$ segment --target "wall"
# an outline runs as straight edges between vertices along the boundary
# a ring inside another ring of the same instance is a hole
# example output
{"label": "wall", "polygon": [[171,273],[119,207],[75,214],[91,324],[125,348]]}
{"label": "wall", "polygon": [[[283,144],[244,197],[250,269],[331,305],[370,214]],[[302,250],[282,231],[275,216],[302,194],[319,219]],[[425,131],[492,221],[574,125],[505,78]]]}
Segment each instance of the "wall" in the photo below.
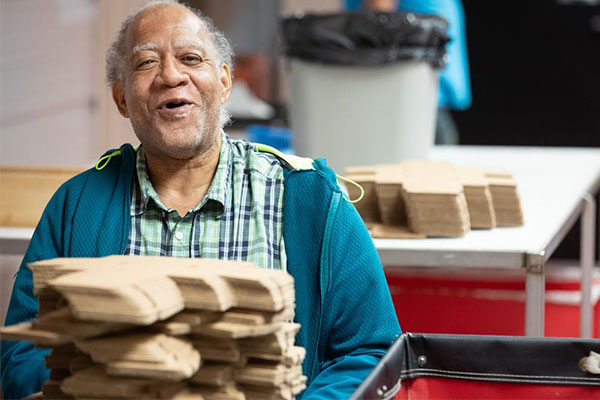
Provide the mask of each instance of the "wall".
{"label": "wall", "polygon": [[91,135],[93,109],[92,56],[90,46],[93,35],[92,23],[94,16],[94,9],[91,2],[40,1],[34,0],[9,0],[0,2],[1,26],[1,90],[0,105],[2,112],[0,120],[1,134],[0,159],[3,164],[29,164],[33,162],[45,164],[82,163],[91,157],[92,143]]}
{"label": "wall", "polygon": [[0,98],[0,163],[4,165],[36,165],[77,166],[90,164],[107,147],[117,146],[122,142],[135,140],[127,121],[118,115],[111,104],[110,93],[103,83],[104,67],[104,53],[123,17],[140,4],[141,0],[116,1],[104,0],[3,0],[0,4],[0,84],[2,88]]}

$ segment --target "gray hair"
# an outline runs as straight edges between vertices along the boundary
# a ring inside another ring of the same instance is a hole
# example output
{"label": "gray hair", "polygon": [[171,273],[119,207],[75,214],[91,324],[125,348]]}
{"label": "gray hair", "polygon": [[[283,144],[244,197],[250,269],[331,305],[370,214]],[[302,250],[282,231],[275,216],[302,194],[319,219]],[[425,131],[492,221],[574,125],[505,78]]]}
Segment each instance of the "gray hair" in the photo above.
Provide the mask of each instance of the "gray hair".
{"label": "gray hair", "polygon": [[[233,69],[234,51],[229,41],[222,32],[217,29],[210,18],[202,14],[200,10],[181,3],[177,0],[150,0],[145,3],[136,11],[128,16],[123,22],[115,40],[113,41],[106,54],[106,81],[109,87],[111,87],[123,81],[126,55],[125,40],[126,34],[131,24],[141,12],[150,7],[158,5],[169,5],[174,4],[182,6],[198,17],[204,24],[208,31],[217,54],[217,59],[219,66],[225,64],[229,66],[230,73],[233,74]],[[220,122],[221,128],[227,124],[232,116],[225,105],[221,107],[220,116]]]}
{"label": "gray hair", "polygon": [[123,79],[125,56],[125,38],[127,31],[131,24],[141,12],[150,7],[158,5],[164,5],[177,4],[187,9],[199,18],[204,24],[209,32],[211,40],[216,49],[219,65],[225,64],[229,66],[231,72],[233,72],[233,65],[234,53],[231,45],[225,35],[216,28],[210,18],[202,14],[200,10],[191,7],[176,0],[150,0],[145,3],[136,11],[128,16],[123,22],[116,38],[107,51],[106,56],[106,81],[110,88],[115,84],[121,82]]}

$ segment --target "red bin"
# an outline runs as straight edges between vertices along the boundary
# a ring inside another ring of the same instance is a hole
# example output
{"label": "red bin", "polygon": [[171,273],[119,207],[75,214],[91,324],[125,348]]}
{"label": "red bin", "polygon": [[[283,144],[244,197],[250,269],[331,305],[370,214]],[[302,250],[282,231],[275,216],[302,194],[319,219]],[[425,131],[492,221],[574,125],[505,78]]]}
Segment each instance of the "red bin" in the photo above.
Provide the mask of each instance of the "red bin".
{"label": "red bin", "polygon": [[400,336],[377,366],[352,396],[353,400],[364,399],[459,400],[492,399],[559,399],[600,400],[600,340],[553,338],[537,338],[502,336],[416,334],[408,333]]}

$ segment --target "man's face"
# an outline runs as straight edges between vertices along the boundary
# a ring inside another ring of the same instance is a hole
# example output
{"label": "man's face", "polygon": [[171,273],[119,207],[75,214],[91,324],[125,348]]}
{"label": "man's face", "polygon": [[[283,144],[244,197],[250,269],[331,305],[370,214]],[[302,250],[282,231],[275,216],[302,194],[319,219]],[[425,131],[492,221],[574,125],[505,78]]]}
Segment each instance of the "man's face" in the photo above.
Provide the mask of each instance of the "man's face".
{"label": "man's face", "polygon": [[220,108],[228,98],[231,87],[231,78],[227,65],[219,66],[216,52],[208,31],[201,20],[184,8],[176,5],[150,7],[141,13],[129,28],[126,38],[125,69],[122,82],[113,86],[113,97],[121,113],[130,119],[135,132],[148,154],[158,154],[178,159],[187,159],[203,154],[218,141]]}

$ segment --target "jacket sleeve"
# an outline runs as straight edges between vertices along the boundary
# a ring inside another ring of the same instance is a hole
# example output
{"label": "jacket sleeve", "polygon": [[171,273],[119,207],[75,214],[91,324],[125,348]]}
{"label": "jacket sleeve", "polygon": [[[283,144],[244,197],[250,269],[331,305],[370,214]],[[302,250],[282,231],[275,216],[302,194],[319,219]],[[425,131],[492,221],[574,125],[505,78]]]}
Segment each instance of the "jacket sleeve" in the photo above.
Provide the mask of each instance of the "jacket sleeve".
{"label": "jacket sleeve", "polygon": [[[49,202],[33,235],[23,260],[16,275],[6,318],[5,325],[12,325],[34,319],[38,309],[38,302],[33,293],[32,271],[26,266],[29,262],[63,256],[63,234],[67,234],[63,228],[64,214],[64,204],[67,190],[62,186]],[[50,350],[35,348],[31,342],[1,341],[1,382],[4,398],[11,399],[23,398],[33,393],[40,391],[43,384],[49,377],[49,370],[45,368],[45,361],[44,357]]]}
{"label": "jacket sleeve", "polygon": [[401,332],[382,267],[370,236],[355,207],[342,199],[338,204],[328,244],[325,244],[322,265],[322,286],[326,286],[323,304],[319,350],[319,373],[304,393],[302,399],[317,399],[348,398],[373,369],[392,343]]}

